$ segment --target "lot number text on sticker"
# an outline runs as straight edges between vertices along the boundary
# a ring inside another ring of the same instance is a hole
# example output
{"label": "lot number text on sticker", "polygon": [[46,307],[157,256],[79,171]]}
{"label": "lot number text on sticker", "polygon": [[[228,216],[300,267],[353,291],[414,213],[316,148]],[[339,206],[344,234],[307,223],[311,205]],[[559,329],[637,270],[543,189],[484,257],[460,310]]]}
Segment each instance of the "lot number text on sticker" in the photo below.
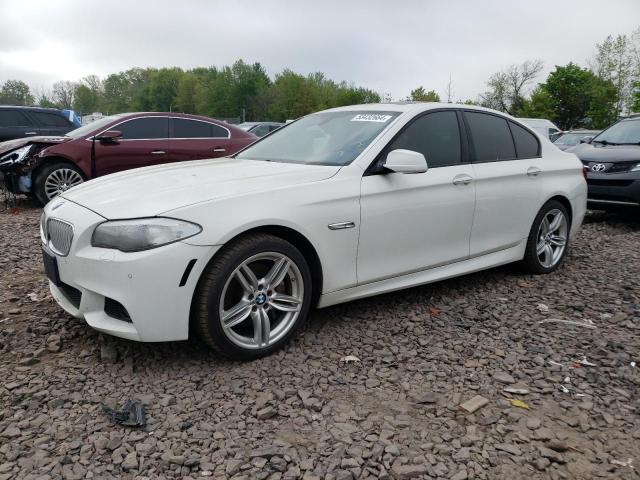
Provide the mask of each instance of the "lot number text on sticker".
{"label": "lot number text on sticker", "polygon": [[376,122],[380,123],[384,123],[391,119],[393,115],[373,114],[359,114],[350,120],[353,121]]}

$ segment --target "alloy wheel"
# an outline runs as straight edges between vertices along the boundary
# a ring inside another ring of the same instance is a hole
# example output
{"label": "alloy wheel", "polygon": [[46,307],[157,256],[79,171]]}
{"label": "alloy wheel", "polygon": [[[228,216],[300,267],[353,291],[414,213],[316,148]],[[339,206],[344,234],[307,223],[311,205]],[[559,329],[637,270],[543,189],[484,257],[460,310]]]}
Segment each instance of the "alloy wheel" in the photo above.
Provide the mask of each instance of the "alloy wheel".
{"label": "alloy wheel", "polygon": [[286,335],[295,324],[302,308],[304,296],[304,281],[298,266],[286,255],[276,252],[264,252],[253,256],[242,262],[230,275],[223,288],[219,305],[219,317],[224,333],[234,344],[247,349],[259,349],[266,348]]}
{"label": "alloy wheel", "polygon": [[49,200],[64,192],[70,188],[84,182],[81,175],[75,170],[67,168],[61,168],[53,171],[46,178],[44,185],[44,190],[46,195]]}
{"label": "alloy wheel", "polygon": [[539,226],[537,238],[536,251],[540,264],[546,268],[550,268],[559,262],[562,257],[567,244],[568,224],[565,214],[560,209],[552,209],[545,214]]}

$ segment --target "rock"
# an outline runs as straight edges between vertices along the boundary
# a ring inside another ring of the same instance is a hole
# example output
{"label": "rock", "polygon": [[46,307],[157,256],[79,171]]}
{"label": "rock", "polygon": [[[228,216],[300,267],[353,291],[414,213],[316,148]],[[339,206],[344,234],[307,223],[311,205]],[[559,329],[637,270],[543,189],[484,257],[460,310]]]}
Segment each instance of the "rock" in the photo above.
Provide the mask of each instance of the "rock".
{"label": "rock", "polygon": [[258,420],[265,420],[273,417],[277,414],[277,410],[272,406],[269,406],[262,409],[257,412],[256,416]]}
{"label": "rock", "polygon": [[138,467],[138,462],[136,454],[136,452],[132,452],[128,454],[127,454],[124,459],[121,465],[121,467],[125,470],[137,469]]}
{"label": "rock", "polygon": [[46,348],[49,352],[56,353],[61,352],[62,342],[60,335],[58,335],[54,334],[49,336],[46,341]]}
{"label": "rock", "polygon": [[391,468],[391,474],[394,478],[399,480],[415,478],[420,476],[426,473],[428,471],[424,465],[413,465],[409,464],[403,465],[399,464],[399,462],[394,462]]}
{"label": "rock", "polygon": [[494,380],[504,384],[511,384],[515,383],[515,379],[512,376],[505,372],[501,371],[496,371],[493,375]]}
{"label": "rock", "polygon": [[550,460],[551,462],[560,463],[560,464],[565,463],[564,457],[559,453],[546,447],[539,447],[539,451],[541,456]]}
{"label": "rock", "polygon": [[494,445],[497,451],[498,450],[506,452],[512,455],[519,456],[522,454],[521,450],[515,445],[513,444],[499,443]]}
{"label": "rock", "polygon": [[545,443],[546,447],[555,451],[559,452],[563,452],[567,451],[569,447],[568,447],[566,443],[559,440],[550,440]]}
{"label": "rock", "polygon": [[438,402],[438,395],[433,392],[422,392],[418,393],[411,394],[411,400],[416,403],[421,404],[434,404]]}
{"label": "rock", "polygon": [[531,430],[535,430],[541,427],[541,421],[539,418],[535,417],[531,417],[526,419],[526,427]]}
{"label": "rock", "polygon": [[467,480],[468,476],[468,473],[466,469],[464,469],[459,471],[451,477],[450,476],[450,480]]}
{"label": "rock", "polygon": [[0,435],[1,436],[7,438],[13,439],[21,436],[21,431],[19,428],[8,426]]}
{"label": "rock", "polygon": [[546,469],[550,464],[551,463],[549,459],[542,457],[535,460],[534,465],[536,469],[541,471],[545,471]]}
{"label": "rock", "polygon": [[469,413],[473,413],[479,409],[485,406],[489,403],[489,400],[481,396],[477,395],[476,396],[467,401],[460,405],[460,408],[464,410]]}
{"label": "rock", "polygon": [[37,358],[33,357],[26,357],[20,360],[19,360],[18,364],[22,366],[31,366],[36,364],[40,362],[41,361]]}
{"label": "rock", "polygon": [[102,343],[100,349],[101,360],[105,363],[113,364],[117,363],[118,357],[118,352],[115,346],[111,343]]}

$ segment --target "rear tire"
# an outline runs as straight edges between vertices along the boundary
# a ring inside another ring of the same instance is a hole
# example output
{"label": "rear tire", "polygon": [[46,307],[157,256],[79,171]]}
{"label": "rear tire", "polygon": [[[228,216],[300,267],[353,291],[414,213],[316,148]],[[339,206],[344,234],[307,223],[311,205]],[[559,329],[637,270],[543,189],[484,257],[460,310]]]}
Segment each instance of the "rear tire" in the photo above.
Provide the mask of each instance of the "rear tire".
{"label": "rear tire", "polygon": [[298,249],[290,243],[276,236],[259,233],[243,237],[224,247],[214,258],[203,273],[195,293],[192,310],[192,325],[198,335],[209,347],[226,356],[234,359],[249,360],[266,356],[279,349],[299,330],[306,320],[310,308],[312,296],[312,283],[310,270],[306,261]]}
{"label": "rear tire", "polygon": [[72,164],[67,162],[54,162],[49,164],[45,164],[38,173],[34,181],[32,190],[37,200],[43,205],[47,204],[51,200],[68,189],[85,181],[85,177],[79,168]]}
{"label": "rear tire", "polygon": [[549,200],[541,209],[535,218],[529,235],[522,265],[529,271],[538,274],[545,274],[555,271],[561,264],[565,257],[569,243],[570,225],[569,215],[563,204],[555,200]]}

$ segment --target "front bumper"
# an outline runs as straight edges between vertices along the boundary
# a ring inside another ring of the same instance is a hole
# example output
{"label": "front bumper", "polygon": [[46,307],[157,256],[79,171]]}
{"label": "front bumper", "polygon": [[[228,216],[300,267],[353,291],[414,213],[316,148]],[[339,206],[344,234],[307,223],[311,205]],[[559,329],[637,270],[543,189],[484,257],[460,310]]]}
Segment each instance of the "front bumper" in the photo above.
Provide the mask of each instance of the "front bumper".
{"label": "front bumper", "polygon": [[[56,256],[61,285],[57,286],[50,281],[50,290],[53,297],[62,308],[74,317],[85,320],[92,328],[108,334],[133,340],[148,342],[184,340],[188,338],[191,301],[200,275],[218,247],[195,246],[180,242],[141,252],[127,253],[108,249],[91,247],[90,240],[95,226],[106,219],[95,213],[68,200],[59,200],[49,204],[44,211],[48,218],[58,218],[72,224],[74,228],[74,236],[68,256]],[[115,302],[126,309],[128,319],[116,314],[110,306]],[[180,286],[188,264],[191,260],[196,260],[184,284]]]}
{"label": "front bumper", "polygon": [[588,173],[587,177],[588,191],[588,203],[591,205],[619,205],[640,206],[640,172],[627,172],[618,174],[600,174]]}

